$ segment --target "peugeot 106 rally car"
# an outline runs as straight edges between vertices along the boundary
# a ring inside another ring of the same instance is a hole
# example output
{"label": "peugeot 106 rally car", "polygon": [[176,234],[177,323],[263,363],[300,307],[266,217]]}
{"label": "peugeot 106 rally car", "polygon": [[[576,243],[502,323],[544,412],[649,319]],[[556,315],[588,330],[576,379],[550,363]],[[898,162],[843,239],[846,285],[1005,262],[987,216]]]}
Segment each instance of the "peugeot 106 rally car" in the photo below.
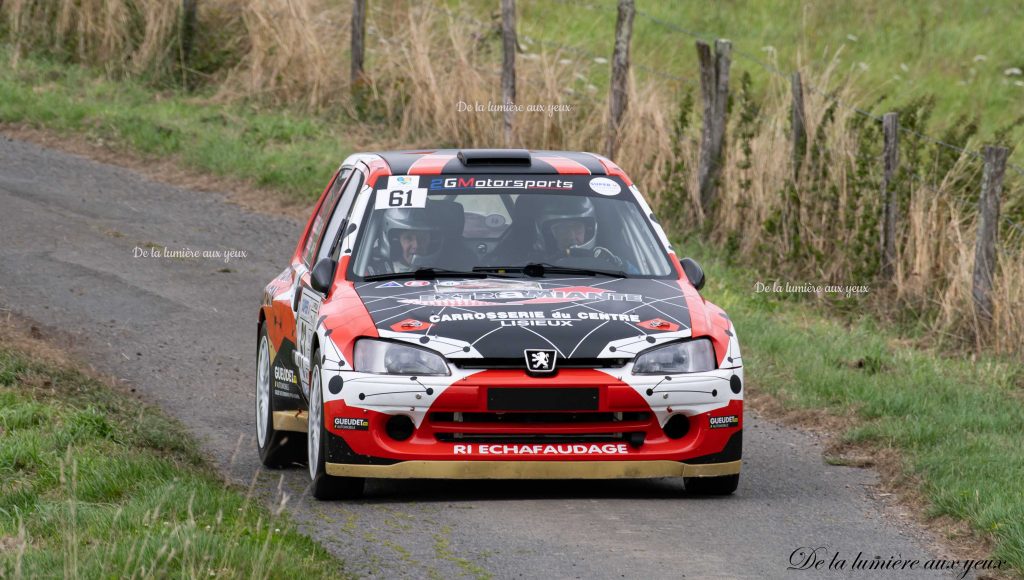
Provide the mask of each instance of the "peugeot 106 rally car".
{"label": "peugeot 106 rally car", "polygon": [[724,311],[700,297],[705,275],[692,259],[678,260],[643,196],[616,164],[595,154],[516,150],[439,150],[356,154],[345,160],[321,197],[286,269],[266,286],[258,317],[256,412],[258,450],[265,466],[307,462],[315,498],[357,497],[366,478],[538,478],[561,479],[682,477],[689,492],[729,494],[737,487],[741,461],[743,381],[742,359],[734,327]]}

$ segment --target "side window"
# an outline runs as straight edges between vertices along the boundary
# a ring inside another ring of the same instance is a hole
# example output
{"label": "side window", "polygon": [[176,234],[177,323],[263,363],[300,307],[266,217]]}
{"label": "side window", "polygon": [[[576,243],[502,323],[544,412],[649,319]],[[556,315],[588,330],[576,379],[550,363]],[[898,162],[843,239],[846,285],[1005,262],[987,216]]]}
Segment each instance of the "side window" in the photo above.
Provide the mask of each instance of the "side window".
{"label": "side window", "polygon": [[312,267],[312,259],[323,233],[326,224],[337,202],[346,179],[351,172],[352,168],[343,168],[333,183],[323,203],[320,207],[314,219],[303,249],[302,258],[308,268]]}
{"label": "side window", "polygon": [[615,238],[625,241],[625,246],[621,247],[622,253],[618,256],[630,261],[636,259],[641,271],[649,272],[657,276],[665,276],[670,274],[672,270],[665,257],[664,247],[653,233],[652,225],[644,215],[639,210],[639,206],[632,206],[630,211],[619,212],[618,217],[621,229]]}
{"label": "side window", "polygon": [[342,223],[348,215],[351,207],[361,188],[365,178],[361,171],[355,171],[344,186],[336,209],[331,218],[317,253],[317,261],[328,256],[337,237]]}

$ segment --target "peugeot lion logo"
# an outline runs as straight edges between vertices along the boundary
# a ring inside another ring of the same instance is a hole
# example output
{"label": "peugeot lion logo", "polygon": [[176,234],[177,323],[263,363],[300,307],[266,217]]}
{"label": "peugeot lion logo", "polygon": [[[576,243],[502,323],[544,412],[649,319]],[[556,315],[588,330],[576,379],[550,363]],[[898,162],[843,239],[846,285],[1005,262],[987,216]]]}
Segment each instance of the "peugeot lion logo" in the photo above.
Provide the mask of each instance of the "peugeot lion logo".
{"label": "peugeot lion logo", "polygon": [[532,373],[550,373],[555,370],[556,360],[556,351],[548,349],[528,349],[524,351],[527,370]]}

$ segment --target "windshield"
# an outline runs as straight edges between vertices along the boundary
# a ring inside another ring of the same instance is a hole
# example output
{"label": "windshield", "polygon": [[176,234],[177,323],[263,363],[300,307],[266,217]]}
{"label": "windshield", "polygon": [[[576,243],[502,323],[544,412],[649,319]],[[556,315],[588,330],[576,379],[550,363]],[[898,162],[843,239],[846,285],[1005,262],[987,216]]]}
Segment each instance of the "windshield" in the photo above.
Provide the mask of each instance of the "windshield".
{"label": "windshield", "polygon": [[414,272],[421,269],[455,272],[514,270],[533,264],[544,264],[552,273],[567,269],[620,272],[629,277],[667,277],[673,274],[668,257],[632,192],[617,178],[582,175],[491,175],[483,176],[391,176],[379,179],[362,220],[351,273],[361,278]]}

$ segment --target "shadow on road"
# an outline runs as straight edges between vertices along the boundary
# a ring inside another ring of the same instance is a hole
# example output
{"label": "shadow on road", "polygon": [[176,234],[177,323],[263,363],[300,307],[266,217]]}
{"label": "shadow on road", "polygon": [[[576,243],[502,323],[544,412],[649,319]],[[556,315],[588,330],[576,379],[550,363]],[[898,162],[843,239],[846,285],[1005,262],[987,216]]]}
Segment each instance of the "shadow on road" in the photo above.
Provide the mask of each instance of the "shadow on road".
{"label": "shadow on road", "polygon": [[630,500],[686,498],[697,500],[722,500],[727,498],[691,495],[685,494],[682,479],[628,480],[427,480],[384,480],[368,481],[366,489],[366,496],[361,502],[371,504],[401,503],[410,501],[429,502],[475,501],[488,500],[593,499]]}
{"label": "shadow on road", "polygon": [[[585,480],[450,480],[424,479],[368,479],[363,499],[343,502],[349,504],[378,505],[389,504],[472,501],[501,500],[599,499],[622,500],[657,500],[683,498],[695,501],[728,501],[728,497],[704,496],[687,494],[684,489],[682,478],[661,478],[657,479]],[[305,475],[305,467],[295,463],[292,468],[281,470],[264,470],[264,477],[269,476],[274,479],[283,474],[289,481]]]}

